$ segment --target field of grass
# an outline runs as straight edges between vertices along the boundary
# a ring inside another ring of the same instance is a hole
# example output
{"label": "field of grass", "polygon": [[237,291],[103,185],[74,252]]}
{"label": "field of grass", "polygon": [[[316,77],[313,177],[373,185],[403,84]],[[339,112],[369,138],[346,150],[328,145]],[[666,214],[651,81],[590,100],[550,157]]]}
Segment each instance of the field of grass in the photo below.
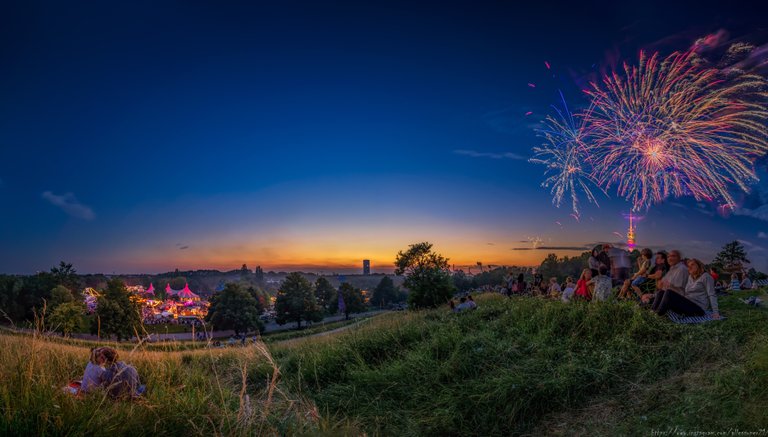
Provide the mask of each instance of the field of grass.
{"label": "field of grass", "polygon": [[69,435],[104,433],[123,435],[319,435],[552,435],[638,435],[675,428],[688,431],[749,430],[768,429],[768,310],[745,306],[734,297],[720,299],[725,321],[693,326],[675,325],[629,303],[565,304],[532,298],[507,299],[496,295],[478,296],[479,309],[469,313],[453,314],[444,309],[420,312],[388,313],[333,335],[300,338],[242,348],[157,351],[141,346],[132,351],[123,343],[122,358],[135,365],[149,389],[145,398],[134,402],[114,402],[98,392],[78,400],[60,390],[69,380],[81,376],[91,343],[0,333],[0,434]]}
{"label": "field of grass", "polygon": [[446,310],[382,316],[373,323],[321,342],[308,340],[272,348],[291,387],[306,391],[325,415],[351,418],[370,434],[397,435],[492,435],[531,434],[634,435],[676,427],[687,430],[768,430],[768,311],[744,305],[733,296],[720,299],[726,321],[690,326],[676,325],[630,303],[566,304],[529,298],[506,299],[496,295],[479,297],[479,310],[455,315]]}

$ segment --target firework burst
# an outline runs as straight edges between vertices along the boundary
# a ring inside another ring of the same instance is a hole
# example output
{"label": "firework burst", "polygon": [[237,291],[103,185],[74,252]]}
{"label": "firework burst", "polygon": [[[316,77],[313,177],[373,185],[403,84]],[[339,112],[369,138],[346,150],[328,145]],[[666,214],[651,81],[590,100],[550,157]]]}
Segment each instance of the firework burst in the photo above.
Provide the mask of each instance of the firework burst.
{"label": "firework burst", "polygon": [[733,70],[727,73],[692,62],[692,53],[676,53],[662,60],[657,53],[647,58],[642,52],[637,66],[624,65],[623,74],[615,72],[585,92],[593,99],[590,109],[584,112],[584,127],[579,131],[582,154],[591,157],[593,165],[589,176],[606,191],[615,186],[618,194],[632,203],[633,210],[646,209],[670,196],[679,197],[689,195],[699,200],[719,201],[729,207],[735,204],[730,191],[733,186],[745,191],[756,179],[753,164],[754,160],[768,153],[768,135],[765,82],[761,77]]}
{"label": "firework burst", "polygon": [[574,117],[570,112],[561,93],[563,109],[555,108],[558,117],[548,116],[544,122],[544,127],[537,132],[546,140],[542,147],[534,147],[534,155],[530,162],[546,165],[545,178],[542,187],[549,188],[553,197],[553,204],[559,208],[566,194],[570,197],[574,213],[578,218],[579,192],[583,193],[590,202],[598,203],[591,189],[595,184],[588,165],[590,158],[587,147],[584,141],[584,128],[580,120]]}

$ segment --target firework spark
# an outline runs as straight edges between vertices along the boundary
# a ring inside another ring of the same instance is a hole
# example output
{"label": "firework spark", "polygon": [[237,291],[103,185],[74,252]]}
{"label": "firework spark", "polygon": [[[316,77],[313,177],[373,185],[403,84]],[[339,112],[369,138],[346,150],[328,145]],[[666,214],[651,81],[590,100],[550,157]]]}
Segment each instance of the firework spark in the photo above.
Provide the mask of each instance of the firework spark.
{"label": "firework spark", "polygon": [[539,130],[539,135],[545,139],[545,143],[540,147],[534,148],[534,155],[530,162],[546,165],[545,179],[541,186],[550,189],[555,206],[560,206],[566,193],[570,196],[573,211],[575,215],[579,216],[579,192],[583,192],[589,201],[598,204],[590,187],[596,185],[588,165],[590,158],[587,145],[584,140],[584,128],[580,120],[573,116],[569,110],[561,93],[563,109],[555,108],[558,117],[548,116],[544,122],[544,128]]}
{"label": "firework spark", "polygon": [[755,159],[768,153],[768,111],[763,103],[767,97],[765,82],[761,77],[738,71],[725,72],[692,62],[693,53],[676,53],[662,60],[657,53],[648,58],[642,52],[638,66],[624,65],[623,74],[615,72],[585,92],[592,98],[592,106],[583,114],[585,127],[582,141],[586,153],[593,158],[590,176],[605,190],[615,186],[618,194],[631,202],[633,211],[645,209],[669,197],[693,196],[697,200],[719,201],[728,207],[736,203],[730,191],[733,186],[745,191],[756,179],[753,163]]}

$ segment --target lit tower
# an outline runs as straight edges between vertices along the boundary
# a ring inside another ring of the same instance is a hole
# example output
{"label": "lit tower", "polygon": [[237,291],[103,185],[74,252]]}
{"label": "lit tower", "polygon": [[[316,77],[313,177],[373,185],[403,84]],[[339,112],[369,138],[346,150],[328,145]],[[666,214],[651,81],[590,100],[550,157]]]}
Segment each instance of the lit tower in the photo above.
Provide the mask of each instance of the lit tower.
{"label": "lit tower", "polygon": [[627,233],[627,246],[629,251],[631,251],[635,249],[635,230],[633,222],[633,216],[631,212],[630,211],[629,218],[629,227]]}

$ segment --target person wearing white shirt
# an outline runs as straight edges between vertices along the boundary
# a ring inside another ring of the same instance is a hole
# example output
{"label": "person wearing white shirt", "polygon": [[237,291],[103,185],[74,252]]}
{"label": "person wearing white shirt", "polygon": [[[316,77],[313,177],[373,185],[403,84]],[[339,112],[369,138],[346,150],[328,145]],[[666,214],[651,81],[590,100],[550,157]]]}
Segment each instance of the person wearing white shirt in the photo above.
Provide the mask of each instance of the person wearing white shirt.
{"label": "person wearing white shirt", "polygon": [[654,302],[654,311],[661,316],[672,310],[679,314],[689,316],[702,316],[709,308],[713,313],[712,318],[720,319],[718,303],[714,288],[714,280],[706,271],[702,262],[696,259],[690,259],[687,263],[687,268],[689,275],[684,290],[680,292],[669,289],[661,291]]}

